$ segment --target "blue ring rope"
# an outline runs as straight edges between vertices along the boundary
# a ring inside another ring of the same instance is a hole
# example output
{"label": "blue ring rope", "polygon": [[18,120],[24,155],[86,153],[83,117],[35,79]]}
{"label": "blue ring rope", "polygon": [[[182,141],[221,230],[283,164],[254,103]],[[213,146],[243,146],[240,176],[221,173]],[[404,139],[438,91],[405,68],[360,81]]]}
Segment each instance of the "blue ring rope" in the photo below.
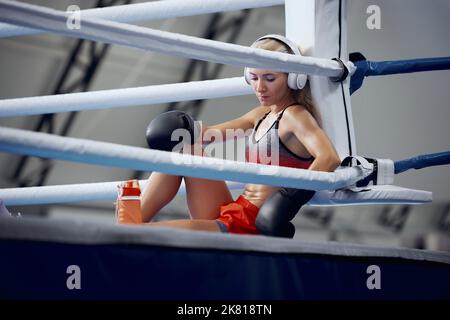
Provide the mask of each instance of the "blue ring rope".
{"label": "blue ring rope", "polygon": [[351,54],[357,59],[353,62],[357,68],[354,74],[352,75],[350,85],[350,95],[362,86],[364,78],[370,76],[374,76],[398,74],[410,73],[427,71],[450,70],[450,57],[445,57],[429,58],[393,61],[367,61],[363,55],[359,53]]}
{"label": "blue ring rope", "polygon": [[398,161],[394,162],[394,173],[396,174],[401,173],[410,169],[420,169],[432,166],[446,165],[450,164],[450,151],[445,151],[447,152],[443,152],[431,154],[421,155],[411,158]]}

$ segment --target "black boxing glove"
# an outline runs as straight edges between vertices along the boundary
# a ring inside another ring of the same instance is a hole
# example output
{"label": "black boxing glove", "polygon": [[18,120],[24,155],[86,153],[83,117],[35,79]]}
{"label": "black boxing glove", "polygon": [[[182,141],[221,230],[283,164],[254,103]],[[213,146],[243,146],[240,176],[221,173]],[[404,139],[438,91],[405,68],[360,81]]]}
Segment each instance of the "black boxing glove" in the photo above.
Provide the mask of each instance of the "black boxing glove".
{"label": "black boxing glove", "polygon": [[[173,151],[176,146],[182,142],[193,145],[200,132],[200,126],[196,124],[193,118],[188,113],[181,111],[175,110],[162,113],[153,119],[149,124],[146,131],[146,137],[148,146],[152,149],[167,151]],[[185,129],[176,132],[177,129]]]}
{"label": "black boxing glove", "polygon": [[280,237],[293,238],[295,232],[295,228],[290,221],[293,219],[303,205],[307,203],[315,194],[315,190],[310,190],[287,188],[283,188],[273,193],[273,194],[264,202],[259,211],[256,220],[256,227],[261,234]]}

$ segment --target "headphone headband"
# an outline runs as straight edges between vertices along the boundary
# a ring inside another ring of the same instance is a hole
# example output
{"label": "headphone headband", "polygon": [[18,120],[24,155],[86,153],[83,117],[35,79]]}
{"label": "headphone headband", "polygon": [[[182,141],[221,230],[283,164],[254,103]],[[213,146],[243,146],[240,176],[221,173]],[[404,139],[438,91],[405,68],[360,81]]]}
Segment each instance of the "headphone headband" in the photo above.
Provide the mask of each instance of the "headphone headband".
{"label": "headphone headband", "polygon": [[[262,40],[267,39],[273,39],[279,41],[290,49],[294,55],[302,56],[300,50],[296,44],[292,41],[281,35],[275,34],[268,34],[257,39],[250,47],[255,47],[256,43]],[[305,86],[307,79],[307,75],[294,73],[289,73],[287,83],[288,81],[288,87],[293,90],[297,90],[301,89]],[[248,72],[248,68],[244,68],[244,76],[247,83],[250,84],[251,82],[250,77]]]}
{"label": "headphone headband", "polygon": [[290,48],[292,52],[296,55],[302,56],[302,55],[297,45],[293,42],[287,38],[283,36],[276,34],[268,34],[257,39],[252,45],[252,47],[258,42],[265,39],[274,39],[284,44],[289,48]]}

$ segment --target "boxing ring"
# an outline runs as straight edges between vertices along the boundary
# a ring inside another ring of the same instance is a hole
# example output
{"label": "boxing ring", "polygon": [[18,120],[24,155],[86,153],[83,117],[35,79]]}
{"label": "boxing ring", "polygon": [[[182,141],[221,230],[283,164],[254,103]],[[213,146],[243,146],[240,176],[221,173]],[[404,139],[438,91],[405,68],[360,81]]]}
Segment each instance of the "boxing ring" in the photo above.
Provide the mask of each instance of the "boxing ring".
{"label": "boxing ring", "polygon": [[[226,180],[231,189],[240,189],[245,182],[314,190],[318,191],[308,205],[324,206],[398,203],[419,204],[433,201],[431,192],[394,186],[394,175],[408,170],[450,163],[450,152],[445,152],[397,161],[386,159],[366,159],[357,155],[350,100],[350,95],[362,85],[364,77],[374,75],[450,69],[450,58],[446,58],[374,64],[363,57],[349,61],[346,45],[346,1],[245,0],[199,1],[162,1],[83,11],[82,29],[66,28],[67,13],[43,7],[3,0],[0,4],[0,37],[44,32],[108,43],[185,58],[197,59],[243,67],[250,67],[308,74],[314,101],[320,114],[321,125],[334,144],[344,164],[333,173],[320,172],[172,153],[84,139],[71,138],[0,126],[0,152],[145,171],[157,171],[172,174]],[[400,249],[333,243],[322,244],[260,236],[247,236],[132,226],[107,225],[74,221],[0,217],[0,255],[5,258],[0,265],[0,297],[14,299],[53,299],[66,298],[99,299],[394,299],[450,299],[450,254],[409,249]],[[304,45],[308,56],[302,57],[203,39],[131,25],[124,22],[138,21],[284,4],[286,9],[286,36]],[[8,117],[72,111],[91,110],[246,95],[253,93],[242,77],[215,80],[103,91],[0,100],[0,117]],[[0,189],[0,198],[5,206],[77,202],[115,199],[119,181],[87,184]],[[68,274],[74,264],[82,271],[82,290],[68,289]]]}

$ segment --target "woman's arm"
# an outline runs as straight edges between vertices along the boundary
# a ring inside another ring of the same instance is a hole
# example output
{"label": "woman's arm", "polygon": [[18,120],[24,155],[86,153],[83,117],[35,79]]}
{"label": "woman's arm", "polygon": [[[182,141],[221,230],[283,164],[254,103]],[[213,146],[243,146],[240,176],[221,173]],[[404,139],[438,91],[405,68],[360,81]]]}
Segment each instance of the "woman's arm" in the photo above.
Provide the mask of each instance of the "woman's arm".
{"label": "woman's arm", "polygon": [[300,107],[301,108],[290,108],[286,110],[284,118],[287,123],[287,127],[304,146],[307,150],[315,159],[309,168],[309,170],[323,171],[330,172],[335,170],[340,164],[340,159],[332,143],[324,131],[320,127],[314,117],[304,108]]}
{"label": "woman's arm", "polygon": [[214,136],[220,135],[224,141],[226,138],[226,130],[235,130],[242,129],[244,132],[249,129],[252,129],[255,123],[264,113],[268,111],[267,107],[262,106],[254,108],[240,117],[229,121],[214,125],[210,126],[202,126],[202,137],[203,141],[209,142],[211,135]]}

